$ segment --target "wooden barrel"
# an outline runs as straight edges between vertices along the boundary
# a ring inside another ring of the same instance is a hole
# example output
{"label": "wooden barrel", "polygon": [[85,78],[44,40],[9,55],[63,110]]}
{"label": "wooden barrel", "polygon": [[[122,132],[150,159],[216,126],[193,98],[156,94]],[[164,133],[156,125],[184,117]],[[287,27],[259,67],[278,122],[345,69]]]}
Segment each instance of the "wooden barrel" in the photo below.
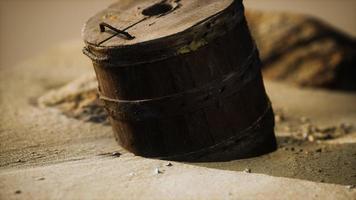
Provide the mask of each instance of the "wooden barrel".
{"label": "wooden barrel", "polygon": [[272,151],[277,147],[274,132],[274,116],[271,104],[266,94],[260,70],[261,64],[256,46],[250,34],[244,15],[242,0],[165,0],[161,1],[147,0],[127,0],[118,2],[89,19],[83,30],[83,35],[86,45],[83,52],[92,59],[99,85],[99,93],[107,111],[117,140],[123,147],[137,155],[164,159],[192,161],[213,161],[234,159],[260,155]]}

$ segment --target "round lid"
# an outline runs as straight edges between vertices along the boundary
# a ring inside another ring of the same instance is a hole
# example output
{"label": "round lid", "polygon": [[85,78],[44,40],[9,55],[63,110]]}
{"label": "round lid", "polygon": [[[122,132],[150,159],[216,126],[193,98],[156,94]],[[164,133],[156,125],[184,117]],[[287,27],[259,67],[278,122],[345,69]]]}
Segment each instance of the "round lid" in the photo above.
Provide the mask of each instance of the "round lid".
{"label": "round lid", "polygon": [[[242,10],[242,0],[145,0],[123,0],[114,4],[90,18],[84,27],[82,32],[84,40],[88,48],[95,56],[91,56],[93,60],[98,60],[98,56],[110,56],[109,50],[118,49],[121,51],[129,50],[125,53],[132,53],[131,49],[137,52],[140,47],[143,51],[149,51],[161,54],[165,54],[173,48],[175,52],[179,51],[182,53],[188,52],[192,48],[183,47],[187,43],[196,47],[206,43],[206,41],[192,41],[197,38],[208,35],[199,30],[197,26],[223,13],[229,8],[235,12],[228,19],[234,19],[236,13],[236,7]],[[220,23],[210,23],[207,27],[214,26]],[[148,58],[153,56],[151,54],[147,55],[145,53],[144,57]],[[221,27],[221,31],[230,27]],[[220,25],[229,26],[228,22]],[[177,35],[184,35],[178,38]],[[238,6],[233,6],[235,2]],[[150,48],[144,50],[143,47]],[[115,52],[120,54],[125,52]]]}

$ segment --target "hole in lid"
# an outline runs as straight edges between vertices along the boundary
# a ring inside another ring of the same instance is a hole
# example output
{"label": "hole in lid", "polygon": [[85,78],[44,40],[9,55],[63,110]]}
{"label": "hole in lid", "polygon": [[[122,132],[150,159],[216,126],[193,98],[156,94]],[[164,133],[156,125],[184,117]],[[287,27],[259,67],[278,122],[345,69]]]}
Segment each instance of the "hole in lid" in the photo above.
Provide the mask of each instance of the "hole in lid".
{"label": "hole in lid", "polygon": [[173,9],[172,5],[171,5],[167,3],[162,2],[153,5],[147,8],[142,11],[142,14],[146,16],[154,16],[164,14],[172,10]]}

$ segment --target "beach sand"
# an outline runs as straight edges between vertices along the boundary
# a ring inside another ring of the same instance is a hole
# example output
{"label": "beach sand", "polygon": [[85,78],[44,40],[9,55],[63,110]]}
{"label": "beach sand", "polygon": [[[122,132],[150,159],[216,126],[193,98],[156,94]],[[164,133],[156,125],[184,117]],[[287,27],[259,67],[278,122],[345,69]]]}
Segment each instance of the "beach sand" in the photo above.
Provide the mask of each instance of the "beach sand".
{"label": "beach sand", "polygon": [[356,132],[354,127],[337,137],[318,141],[300,138],[293,129],[311,124],[320,128],[333,127],[356,126],[356,94],[314,89],[303,89],[265,80],[267,90],[279,118],[276,129],[279,146],[278,151],[260,157],[227,162],[209,163],[185,163],[171,162],[172,166],[166,161],[137,157],[118,146],[113,137],[110,126],[86,122],[66,117],[56,108],[41,108],[37,106],[37,98],[74,80],[81,76],[93,73],[92,66],[89,60],[81,54],[82,42],[76,39],[58,46],[41,55],[12,67],[0,68],[0,199],[175,199],[356,199],[356,190],[351,187],[356,184]]}

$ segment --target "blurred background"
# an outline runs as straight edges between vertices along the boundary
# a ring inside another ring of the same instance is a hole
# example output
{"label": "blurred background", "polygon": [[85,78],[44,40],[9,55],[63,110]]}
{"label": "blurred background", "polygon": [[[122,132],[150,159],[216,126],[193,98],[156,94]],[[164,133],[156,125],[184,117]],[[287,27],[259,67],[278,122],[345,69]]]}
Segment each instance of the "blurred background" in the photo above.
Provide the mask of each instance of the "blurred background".
{"label": "blurred background", "polygon": [[[98,11],[104,9],[111,3],[115,2],[115,0],[64,0],[60,1],[56,0],[0,0],[0,67],[10,67],[15,64],[38,54],[55,45],[64,41],[73,40],[77,40],[81,38],[81,28],[87,19]],[[334,26],[353,36],[356,36],[356,0],[289,0],[245,0],[244,3],[247,8],[277,11],[285,11],[297,13],[304,13],[319,17]]]}

